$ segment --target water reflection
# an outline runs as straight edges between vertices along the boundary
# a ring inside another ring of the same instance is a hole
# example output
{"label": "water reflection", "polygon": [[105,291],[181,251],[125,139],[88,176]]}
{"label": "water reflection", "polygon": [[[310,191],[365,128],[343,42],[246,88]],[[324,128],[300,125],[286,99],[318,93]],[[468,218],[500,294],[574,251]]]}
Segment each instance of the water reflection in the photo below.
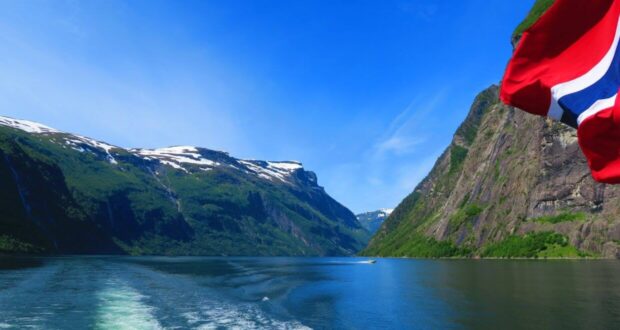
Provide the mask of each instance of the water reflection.
{"label": "water reflection", "polygon": [[554,328],[570,329],[574,328],[605,329],[617,328],[620,324],[620,264],[616,261],[459,261],[437,262],[434,277],[422,284],[433,288],[437,297],[448,303],[455,314],[454,322],[469,328],[543,328],[547,329]]}

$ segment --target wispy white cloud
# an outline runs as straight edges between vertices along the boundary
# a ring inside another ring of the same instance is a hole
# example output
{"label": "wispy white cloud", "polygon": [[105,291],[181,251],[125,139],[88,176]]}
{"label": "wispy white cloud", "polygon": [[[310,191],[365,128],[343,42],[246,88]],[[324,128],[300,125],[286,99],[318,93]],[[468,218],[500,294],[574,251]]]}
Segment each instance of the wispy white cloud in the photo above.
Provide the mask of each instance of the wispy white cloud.
{"label": "wispy white cloud", "polygon": [[427,138],[421,137],[411,137],[393,136],[375,145],[378,153],[390,152],[394,152],[396,154],[404,154],[413,151],[415,147],[425,142]]}
{"label": "wispy white cloud", "polygon": [[434,95],[422,102],[417,98],[412,101],[407,107],[394,118],[385,134],[375,143],[372,149],[372,155],[376,158],[380,158],[387,153],[391,153],[397,155],[405,155],[415,151],[417,147],[426,142],[428,132],[423,131],[426,117],[437,110],[438,105],[444,100],[446,94],[445,89],[434,94]]}
{"label": "wispy white cloud", "polygon": [[435,129],[437,114],[445,102],[448,95],[449,86],[425,98],[417,97],[406,107],[394,117],[383,134],[360,155],[358,161],[332,165],[323,175],[323,179],[328,183],[329,192],[343,200],[354,191],[356,198],[355,202],[347,204],[355,211],[367,211],[384,207],[394,207],[405,197],[412,192],[416,185],[429,173],[445,146],[437,142]]}

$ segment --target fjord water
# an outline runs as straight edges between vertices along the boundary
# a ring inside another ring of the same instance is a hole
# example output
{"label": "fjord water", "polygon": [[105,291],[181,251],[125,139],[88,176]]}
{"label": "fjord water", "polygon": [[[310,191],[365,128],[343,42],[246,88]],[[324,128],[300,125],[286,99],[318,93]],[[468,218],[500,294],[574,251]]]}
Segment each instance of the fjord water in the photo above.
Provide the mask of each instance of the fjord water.
{"label": "fjord water", "polygon": [[616,261],[512,261],[379,259],[376,264],[366,264],[357,258],[205,258],[183,257],[89,257],[13,258],[1,257],[0,262],[0,328],[80,329],[237,328],[243,329],[262,328],[288,329],[303,328],[329,329],[470,328],[577,328],[620,328],[620,263]]}

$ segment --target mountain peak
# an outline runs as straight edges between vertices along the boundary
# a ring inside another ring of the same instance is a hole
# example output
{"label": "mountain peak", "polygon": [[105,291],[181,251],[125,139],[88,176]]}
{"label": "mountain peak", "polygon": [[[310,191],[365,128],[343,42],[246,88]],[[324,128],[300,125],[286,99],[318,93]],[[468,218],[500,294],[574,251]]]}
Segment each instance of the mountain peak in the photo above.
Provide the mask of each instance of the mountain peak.
{"label": "mountain peak", "polygon": [[372,234],[373,234],[379,229],[381,225],[389,216],[394,210],[390,208],[382,208],[378,210],[366,212],[359,214],[356,216],[361,225],[365,228]]}

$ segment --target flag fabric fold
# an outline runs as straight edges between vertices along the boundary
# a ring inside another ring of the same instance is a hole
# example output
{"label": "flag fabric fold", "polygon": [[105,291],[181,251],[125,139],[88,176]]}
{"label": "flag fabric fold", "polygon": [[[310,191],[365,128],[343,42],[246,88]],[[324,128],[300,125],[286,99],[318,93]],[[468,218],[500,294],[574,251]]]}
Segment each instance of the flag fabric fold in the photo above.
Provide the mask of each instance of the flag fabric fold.
{"label": "flag fabric fold", "polygon": [[617,96],[620,86],[620,0],[557,0],[535,24],[525,31],[509,63],[502,83],[500,95],[503,102],[534,114],[551,117],[577,129],[580,147],[587,159],[595,181],[620,184],[620,101]]}

